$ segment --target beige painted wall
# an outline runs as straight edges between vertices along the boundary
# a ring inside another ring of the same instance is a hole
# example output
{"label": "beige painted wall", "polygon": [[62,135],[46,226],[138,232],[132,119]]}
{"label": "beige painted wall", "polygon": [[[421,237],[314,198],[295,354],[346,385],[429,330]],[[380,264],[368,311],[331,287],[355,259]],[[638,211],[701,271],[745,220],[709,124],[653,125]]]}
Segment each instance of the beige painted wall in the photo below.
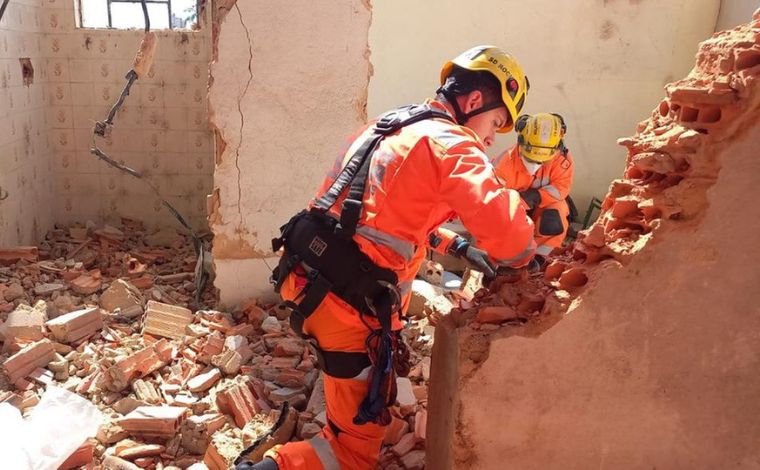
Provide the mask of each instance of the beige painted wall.
{"label": "beige painted wall", "polygon": [[[49,83],[47,114],[51,143],[55,151],[55,221],[64,223],[91,219],[116,221],[123,216],[139,219],[150,225],[180,226],[143,183],[101,162],[89,153],[92,140],[92,126],[96,120],[103,120],[122,90],[143,33],[135,31],[75,28],[74,0],[50,0],[46,5],[44,20],[51,28],[42,45]],[[210,48],[210,27],[196,31],[157,31],[159,39],[154,64],[148,76],[135,82],[123,108],[114,120],[115,125],[110,137],[97,143],[109,156],[145,174],[159,189],[163,195],[195,228],[206,227],[205,196],[211,192],[213,165],[213,139],[208,122],[206,97]]]}
{"label": "beige painted wall", "polygon": [[[0,198],[8,197],[0,201],[0,246],[34,243],[53,223],[52,201],[53,176],[51,172],[52,151],[47,138],[44,107],[46,84],[42,49],[44,24],[40,0],[19,0],[10,2],[0,23]],[[23,83],[19,58],[30,58],[35,71],[33,83],[26,87]]]}
{"label": "beige painted wall", "polygon": [[274,259],[263,260],[271,251],[270,240],[289,217],[304,207],[316,189],[346,136],[365,121],[365,106],[369,67],[367,41],[370,13],[368,5],[359,0],[340,0],[316,4],[307,0],[279,3],[276,9],[266,0],[239,0],[221,20],[217,59],[211,69],[213,80],[209,97],[213,123],[219,130],[219,143],[225,148],[218,156],[214,179],[215,194],[210,200],[210,223],[215,235],[213,251],[217,276],[215,283],[220,290],[222,303],[233,304],[245,299],[272,293],[266,279]]}
{"label": "beige painted wall", "polygon": [[[499,45],[513,54],[525,68],[532,86],[524,112],[559,112],[565,117],[569,128],[566,141],[576,160],[576,178],[572,195],[583,212],[591,196],[603,197],[611,180],[622,173],[625,151],[616,145],[616,138],[635,133],[637,122],[659,102],[664,84],[684,75],[691,68],[698,42],[713,34],[720,0],[670,0],[666,2],[617,0],[537,0],[528,3],[516,0],[479,0],[465,5],[457,0],[440,0],[434,3],[385,0],[373,3],[373,19],[369,34],[374,72],[369,89],[368,112],[371,117],[398,105],[422,100],[435,94],[441,64],[474,44],[487,43]],[[513,134],[500,139],[490,152],[494,157],[514,142]]]}
{"label": "beige painted wall", "polygon": [[740,24],[745,23],[751,18],[754,11],[760,7],[760,1],[756,0],[723,0],[720,5],[720,9],[715,29],[715,31],[720,31],[733,28]]}

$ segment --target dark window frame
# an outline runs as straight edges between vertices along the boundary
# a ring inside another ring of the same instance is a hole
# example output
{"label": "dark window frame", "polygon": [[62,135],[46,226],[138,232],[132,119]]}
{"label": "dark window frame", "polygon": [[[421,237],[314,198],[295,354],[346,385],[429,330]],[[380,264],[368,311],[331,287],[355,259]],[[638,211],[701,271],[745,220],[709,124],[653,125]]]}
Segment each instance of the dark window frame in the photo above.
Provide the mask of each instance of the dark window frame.
{"label": "dark window frame", "polygon": [[[112,18],[112,4],[117,3],[136,4],[141,6],[142,0],[102,0],[106,2],[108,23],[107,26],[108,29],[122,29],[120,28],[114,28]],[[169,30],[176,30],[172,23],[172,0],[145,0],[145,4],[153,4],[166,5]],[[83,13],[84,7],[81,1],[79,3],[79,24],[84,28]],[[195,4],[196,12],[196,23],[200,14],[201,4],[203,0],[196,0]]]}

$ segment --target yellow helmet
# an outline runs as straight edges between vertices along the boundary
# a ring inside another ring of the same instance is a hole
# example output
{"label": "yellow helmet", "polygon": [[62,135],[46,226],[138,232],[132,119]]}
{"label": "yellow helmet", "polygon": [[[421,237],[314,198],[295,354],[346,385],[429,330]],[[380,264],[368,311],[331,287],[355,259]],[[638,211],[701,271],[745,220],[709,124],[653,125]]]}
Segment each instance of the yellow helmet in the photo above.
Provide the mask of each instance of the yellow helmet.
{"label": "yellow helmet", "polygon": [[504,104],[508,112],[509,119],[505,126],[497,131],[501,133],[510,132],[525,102],[529,86],[529,81],[522,68],[513,57],[497,47],[488,45],[480,45],[466,51],[444,65],[441,72],[441,86],[445,83],[455,66],[472,71],[487,71],[497,79],[500,85],[502,100],[499,104],[482,108],[472,113],[468,113],[468,117]]}
{"label": "yellow helmet", "polygon": [[562,140],[566,131],[566,126],[562,117],[558,114],[539,113],[534,115],[523,115],[518,118],[515,127],[518,134],[518,142],[520,155],[533,162],[543,163],[552,159],[556,154],[564,148]]}

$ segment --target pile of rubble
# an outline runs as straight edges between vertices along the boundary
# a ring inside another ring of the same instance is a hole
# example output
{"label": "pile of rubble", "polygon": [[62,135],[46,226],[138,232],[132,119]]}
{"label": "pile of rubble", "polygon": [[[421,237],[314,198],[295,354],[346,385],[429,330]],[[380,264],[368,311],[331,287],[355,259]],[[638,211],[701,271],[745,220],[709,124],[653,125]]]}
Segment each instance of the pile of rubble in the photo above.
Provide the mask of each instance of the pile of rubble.
{"label": "pile of rubble", "polygon": [[[106,419],[95,437],[86,441],[60,468],[160,468],[227,469],[236,456],[272,428],[287,401],[287,420],[269,446],[292,439],[309,439],[326,424],[324,396],[315,360],[304,341],[294,335],[288,325],[288,311],[251,301],[232,313],[215,310],[215,293],[209,289],[200,296],[207,309],[193,309],[195,254],[188,238],[169,229],[148,235],[136,221],[126,220],[118,227],[75,226],[53,230],[40,246],[0,250],[0,337],[3,347],[0,357],[0,402],[8,403],[28,414],[39,401],[47,385],[54,385],[83,396],[98,407]],[[383,449],[381,467],[391,469],[420,469],[424,467],[426,405],[435,312],[423,303],[419,318],[412,319],[404,335],[411,348],[413,366],[409,378],[398,378],[398,397]]]}

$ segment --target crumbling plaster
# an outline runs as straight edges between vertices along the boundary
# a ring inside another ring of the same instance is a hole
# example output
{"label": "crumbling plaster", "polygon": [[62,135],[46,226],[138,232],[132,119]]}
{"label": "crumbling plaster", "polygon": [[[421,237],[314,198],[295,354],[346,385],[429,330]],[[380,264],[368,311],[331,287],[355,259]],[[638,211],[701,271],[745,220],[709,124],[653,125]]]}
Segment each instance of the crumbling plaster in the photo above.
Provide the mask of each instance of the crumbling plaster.
{"label": "crumbling plaster", "polygon": [[313,2],[301,1],[279,4],[275,9],[269,1],[247,0],[216,5],[219,35],[215,39],[218,53],[211,67],[212,84],[209,95],[212,123],[217,129],[217,155],[213,193],[209,200],[209,220],[215,236],[213,250],[216,273],[216,285],[220,290],[222,304],[234,304],[250,297],[272,294],[266,279],[275,260],[271,256],[271,239],[288,217],[302,209],[316,189],[346,137],[366,120],[366,95],[370,69],[367,33],[371,16],[369,5],[359,0],[342,0],[321,4],[316,9]]}
{"label": "crumbling plaster", "polygon": [[[569,130],[566,141],[576,160],[575,184],[571,193],[579,208],[584,212],[592,195],[600,198],[605,194],[610,181],[622,172],[625,152],[615,145],[616,138],[629,132],[633,125],[658,102],[665,84],[687,73],[692,65],[697,43],[713,33],[721,0],[674,0],[665,2],[622,0],[540,0],[527,3],[519,0],[491,0],[478,2],[476,9],[455,0],[437,1],[433,10],[427,2],[388,0],[374,3],[370,40],[374,73],[369,88],[368,111],[373,116],[400,104],[420,101],[434,94],[441,64],[472,45],[482,43],[498,45],[513,54],[523,66],[531,82],[531,90],[524,112],[559,112],[566,118]],[[489,152],[494,157],[515,141],[514,134],[499,137]]]}

